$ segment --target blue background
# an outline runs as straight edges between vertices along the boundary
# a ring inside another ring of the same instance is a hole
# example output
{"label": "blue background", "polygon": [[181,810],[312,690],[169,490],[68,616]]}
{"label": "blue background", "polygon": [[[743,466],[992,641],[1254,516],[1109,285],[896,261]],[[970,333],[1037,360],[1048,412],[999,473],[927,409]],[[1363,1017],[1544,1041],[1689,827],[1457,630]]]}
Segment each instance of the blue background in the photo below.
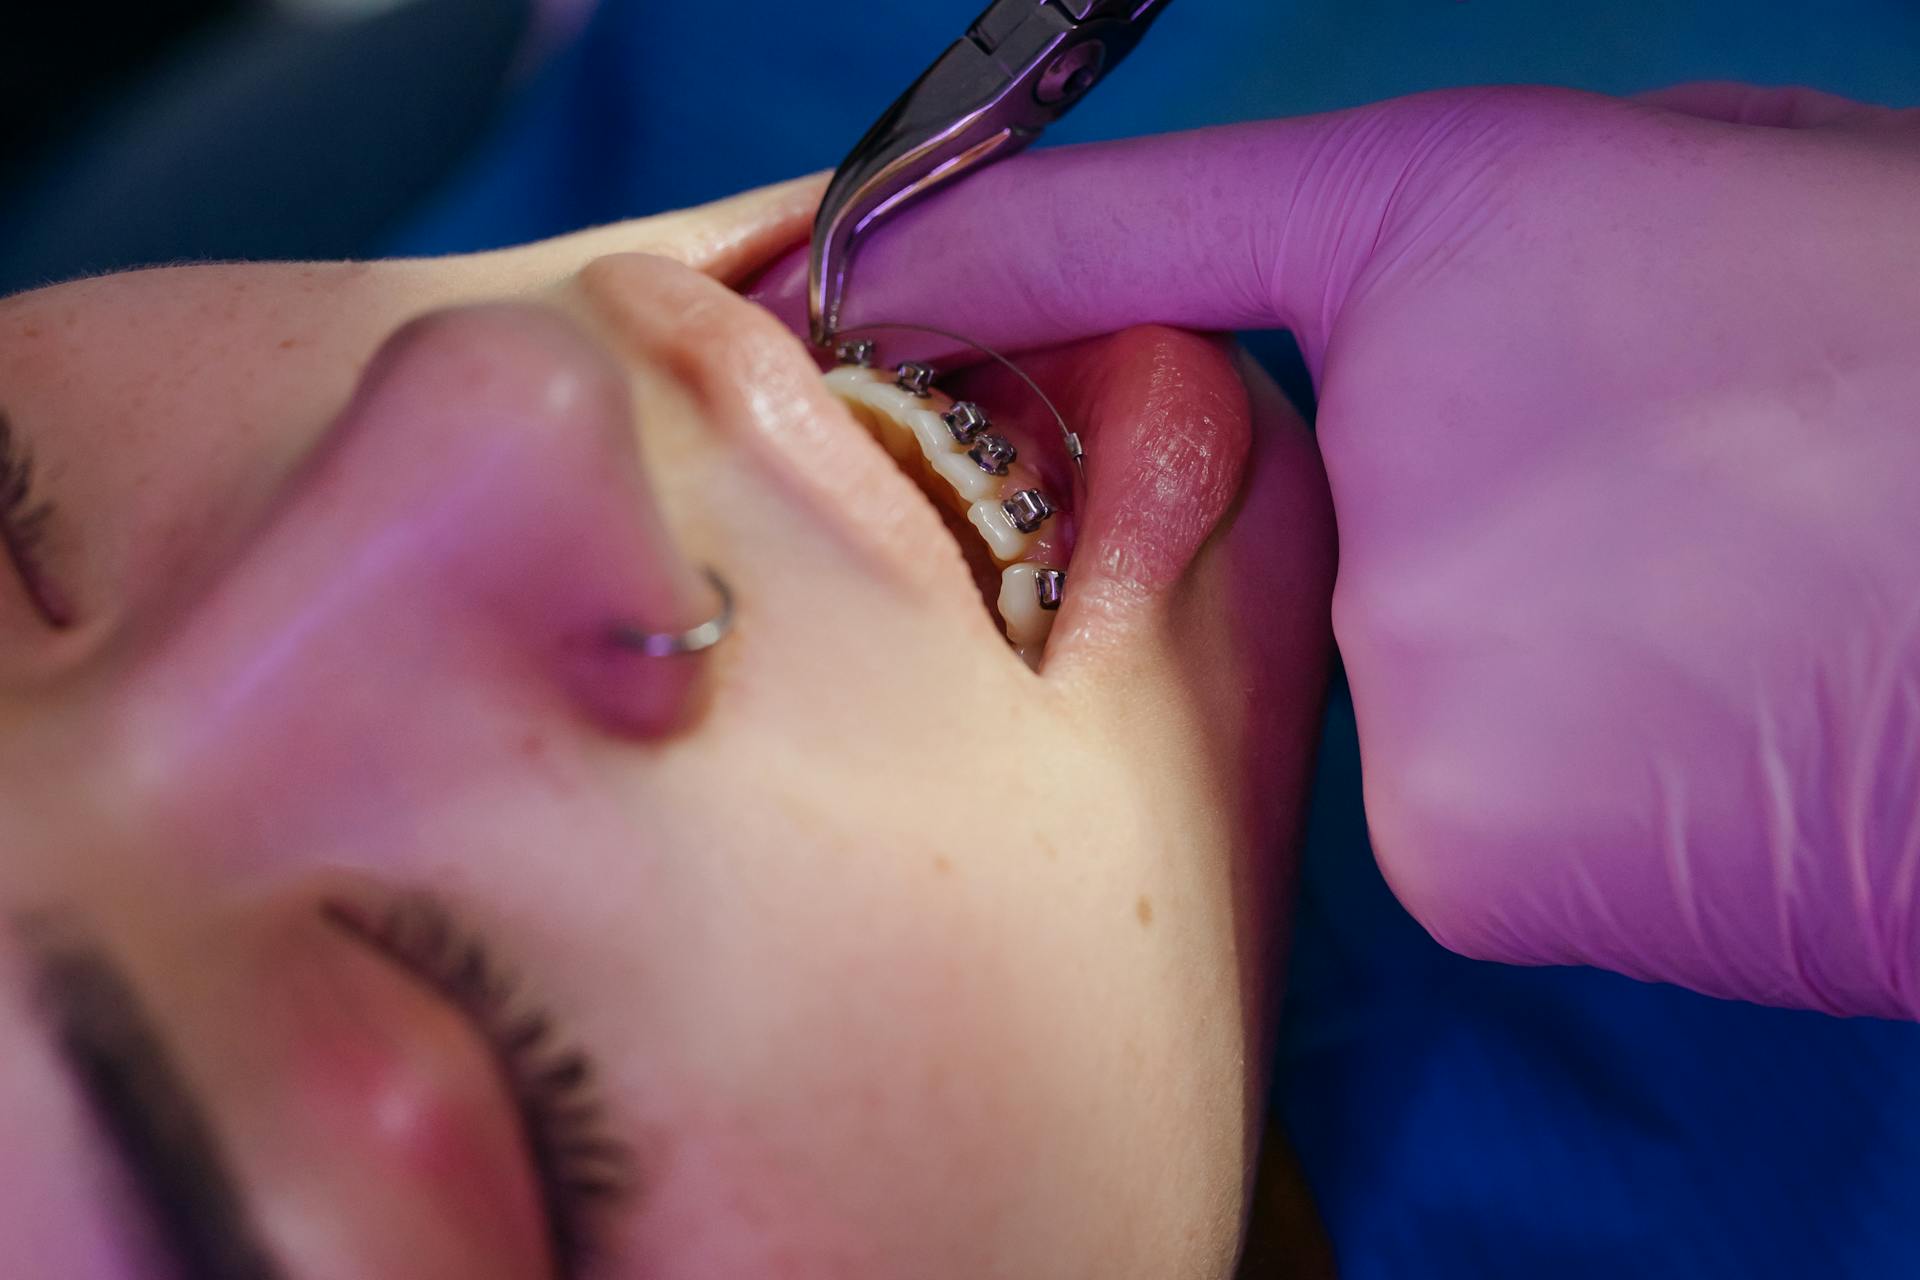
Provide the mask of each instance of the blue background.
{"label": "blue background", "polygon": [[[1315,796],[1276,1094],[1349,1280],[1539,1280],[1543,1277],[1920,1277],[1920,1027],[1760,1010],[1586,971],[1502,969],[1445,954],[1395,905],[1373,866],[1364,828],[1351,702],[1335,693]],[[975,3],[664,5],[611,2],[588,36],[522,95],[506,125],[448,189],[391,242],[394,250],[437,251],[497,244],[701,200],[832,164],[893,95],[974,16]],[[1804,84],[1903,106],[1919,100],[1920,8],[1893,0],[1837,0],[1823,4],[1527,3],[1522,0],[1300,0],[1296,4],[1187,0],[1173,6],[1140,53],[1052,137],[1072,141],[1339,107],[1420,89],[1473,82],[1542,81],[1620,93],[1700,77]]]}
{"label": "blue background", "polygon": [[[700,201],[835,164],[883,108],[983,7],[981,0],[801,4],[768,0],[675,4],[654,0],[607,0],[589,36],[520,99],[501,133],[393,245],[426,251],[482,247]],[[1919,100],[1920,6],[1907,0],[1693,3],[1669,0],[1176,0],[1137,56],[1049,136],[1059,143],[1330,109],[1428,88],[1470,83],[1535,81],[1620,93],[1702,77],[1804,83],[1898,105]]]}

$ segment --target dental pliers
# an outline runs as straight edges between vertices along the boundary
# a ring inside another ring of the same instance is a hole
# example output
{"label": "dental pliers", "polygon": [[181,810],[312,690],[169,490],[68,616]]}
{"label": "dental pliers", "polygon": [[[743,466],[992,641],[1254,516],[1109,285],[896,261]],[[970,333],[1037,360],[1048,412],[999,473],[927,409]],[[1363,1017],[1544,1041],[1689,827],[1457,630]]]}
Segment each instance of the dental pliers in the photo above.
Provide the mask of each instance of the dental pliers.
{"label": "dental pliers", "polygon": [[838,331],[854,251],[865,234],[887,217],[940,186],[1020,151],[1079,102],[1133,50],[1169,0],[998,0],[879,119],[837,169],[815,222],[810,263],[809,317],[814,343],[827,346]]}

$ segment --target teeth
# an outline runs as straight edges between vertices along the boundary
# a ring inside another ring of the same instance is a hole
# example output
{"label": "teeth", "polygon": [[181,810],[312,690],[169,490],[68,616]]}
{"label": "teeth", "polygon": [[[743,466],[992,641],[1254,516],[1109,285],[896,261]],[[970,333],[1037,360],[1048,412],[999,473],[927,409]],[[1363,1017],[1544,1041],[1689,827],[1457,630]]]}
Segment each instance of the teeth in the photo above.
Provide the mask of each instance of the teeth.
{"label": "teeth", "polygon": [[995,559],[1004,564],[1021,559],[1033,542],[1032,535],[1021,531],[1012,521],[1003,504],[993,501],[975,503],[969,510],[969,519],[984,538]]}
{"label": "teeth", "polygon": [[949,455],[948,438],[939,414],[928,409],[910,408],[895,420],[915,439],[921,456],[929,459]]}
{"label": "teeth", "polygon": [[856,366],[841,366],[824,376],[828,387],[862,419],[881,444],[903,465],[911,466],[922,454],[921,448],[907,424],[908,415],[914,412],[911,399],[905,392],[877,379],[882,376],[869,369]]}
{"label": "teeth", "polygon": [[984,471],[965,453],[946,451],[929,457],[929,462],[935,472],[943,479],[970,505],[992,499],[1003,486],[997,477]]}
{"label": "teeth", "polygon": [[904,467],[919,473],[930,495],[956,515],[963,511],[1003,573],[997,607],[1011,644],[1036,669],[1061,599],[1067,544],[1053,519],[1058,510],[1009,439],[992,431],[988,416],[977,404],[952,402],[932,386],[937,372],[930,366],[909,361],[889,373],[875,369],[872,343],[848,342],[837,351],[842,365],[826,374],[827,387],[855,413]]}
{"label": "teeth", "polygon": [[1051,632],[1058,604],[1050,607],[1044,603],[1049,591],[1057,601],[1059,583],[1064,582],[1064,574],[1057,570],[1022,562],[1003,569],[998,608],[1011,642],[1023,649],[1043,645]]}

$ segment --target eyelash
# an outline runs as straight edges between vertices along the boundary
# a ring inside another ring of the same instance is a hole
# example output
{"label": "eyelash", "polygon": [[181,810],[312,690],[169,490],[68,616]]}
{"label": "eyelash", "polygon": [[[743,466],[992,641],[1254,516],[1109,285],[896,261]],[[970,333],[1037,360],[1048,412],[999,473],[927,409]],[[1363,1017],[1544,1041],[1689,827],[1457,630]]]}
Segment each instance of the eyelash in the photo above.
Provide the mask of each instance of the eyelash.
{"label": "eyelash", "polygon": [[39,558],[52,512],[51,504],[34,502],[32,460],[15,439],[10,419],[0,412],[0,547],[10,556],[18,576],[36,608],[56,630],[72,626],[71,614],[49,586]]}
{"label": "eyelash", "polygon": [[446,904],[428,895],[411,893],[371,913],[353,904],[328,903],[327,919],[367,943],[430,986],[469,1018],[490,1044],[513,1095],[529,1143],[546,1213],[552,1251],[562,1277],[578,1277],[595,1254],[595,1224],[605,1209],[627,1196],[632,1183],[631,1154],[626,1145],[606,1135],[604,1115],[592,1096],[592,1064],[582,1051],[563,1046],[547,1013],[523,1006],[514,981],[503,974],[483,941],[458,926]]}

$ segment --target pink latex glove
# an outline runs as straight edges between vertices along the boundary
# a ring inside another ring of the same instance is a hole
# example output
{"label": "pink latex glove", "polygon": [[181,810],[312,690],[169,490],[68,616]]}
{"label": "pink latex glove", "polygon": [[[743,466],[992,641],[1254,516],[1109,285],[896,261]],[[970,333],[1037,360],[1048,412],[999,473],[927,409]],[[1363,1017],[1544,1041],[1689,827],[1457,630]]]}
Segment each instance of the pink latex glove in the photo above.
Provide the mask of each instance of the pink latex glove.
{"label": "pink latex glove", "polygon": [[[1154,320],[1202,328],[1288,327],[1298,336],[1320,391],[1319,431],[1338,515],[1342,559],[1333,615],[1358,714],[1368,816],[1379,861],[1400,900],[1444,945],[1510,963],[1586,963],[1723,995],[1851,1013],[1920,1017],[1920,118],[1813,94],[1707,84],[1626,102],[1563,91],[1513,88],[1435,93],[1334,115],[1033,154],[987,171],[894,222],[856,260],[849,321],[921,319],[1017,349]],[[791,262],[764,291],[797,324],[801,283]]]}

